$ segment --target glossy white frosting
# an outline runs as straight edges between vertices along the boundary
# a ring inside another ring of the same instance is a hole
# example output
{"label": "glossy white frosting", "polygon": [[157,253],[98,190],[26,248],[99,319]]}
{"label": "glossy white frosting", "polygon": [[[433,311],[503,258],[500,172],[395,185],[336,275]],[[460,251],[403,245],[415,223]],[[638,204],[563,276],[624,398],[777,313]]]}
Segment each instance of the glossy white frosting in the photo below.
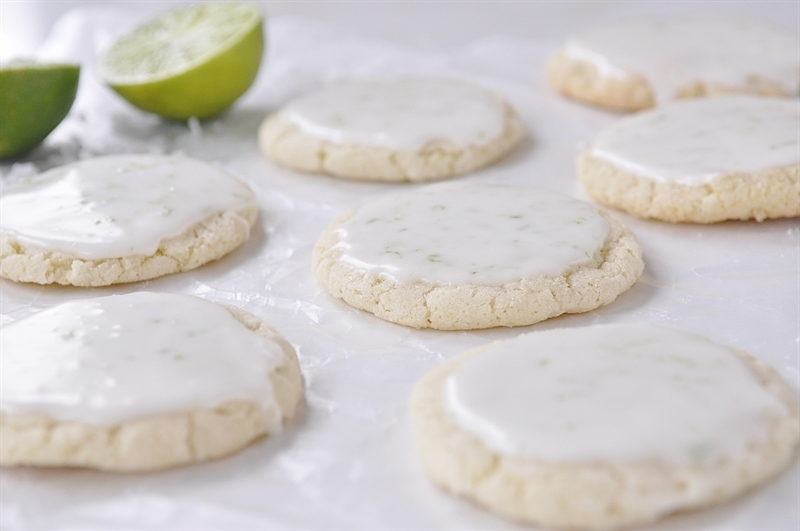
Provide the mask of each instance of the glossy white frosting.
{"label": "glossy white frosting", "polygon": [[418,150],[431,141],[444,140],[463,146],[484,144],[501,134],[506,126],[506,109],[499,99],[473,84],[445,78],[402,77],[397,79],[349,81],[340,82],[289,103],[279,112],[283,118],[295,124],[306,133],[334,143],[384,147],[396,150]]}
{"label": "glossy white frosting", "polygon": [[729,349],[697,336],[650,325],[623,324],[535,332],[497,343],[459,365],[445,381],[444,400],[449,415],[457,425],[481,439],[489,447],[501,453],[556,462],[627,462],[656,460],[677,465],[709,464],[725,457],[742,456],[750,444],[764,441],[777,418],[787,415],[786,405],[760,385],[752,371]]}
{"label": "glossy white frosting", "polygon": [[432,185],[409,192],[386,197],[364,207],[337,229],[340,242],[336,246],[344,252],[339,260],[373,275],[408,283],[420,280],[443,284],[500,285],[527,277],[542,275],[561,276],[566,270],[590,262],[602,249],[610,227],[592,205],[558,194],[524,186],[470,183],[461,181]]}
{"label": "glossy white frosting", "polygon": [[678,101],[622,119],[601,133],[591,146],[591,154],[637,175],[664,182],[671,181],[692,185],[700,185],[718,176],[733,173],[748,173],[772,168],[800,164],[800,100],[764,98],[745,96],[722,96],[720,97]]}
{"label": "glossy white frosting", "polygon": [[180,235],[201,221],[226,211],[236,212],[256,205],[255,196],[247,185],[226,173],[206,163],[188,158],[144,155],[122,155],[88,159],[54,169],[7,186],[0,196],[0,229],[27,246],[63,251],[87,259],[114,258],[135,255],[153,255],[163,239]]}
{"label": "glossy white frosting", "polygon": [[275,401],[268,374],[284,363],[284,355],[279,345],[246,328],[225,307],[188,295],[139,292],[131,294],[81,300],[57,306],[3,327],[0,336],[0,411],[7,413],[37,413],[62,421],[79,421],[95,425],[114,425],[137,418],[211,408],[232,400],[246,400],[259,404],[269,412],[272,431],[280,428],[281,414]]}
{"label": "glossy white frosting", "polygon": [[797,94],[800,89],[800,40],[785,29],[750,20],[702,17],[629,20],[591,30],[570,39],[565,48],[567,54],[577,59],[592,62],[602,74],[616,77],[643,76],[654,89],[657,101],[672,99],[679,90],[697,81],[711,82],[736,87],[745,85],[749,76],[757,75],[781,84],[788,93]]}

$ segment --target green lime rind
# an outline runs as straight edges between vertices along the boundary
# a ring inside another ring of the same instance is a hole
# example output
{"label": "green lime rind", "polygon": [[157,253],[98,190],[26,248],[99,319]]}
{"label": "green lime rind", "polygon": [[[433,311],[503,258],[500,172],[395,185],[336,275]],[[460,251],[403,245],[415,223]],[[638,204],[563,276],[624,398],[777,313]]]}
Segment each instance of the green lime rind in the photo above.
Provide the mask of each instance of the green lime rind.
{"label": "green lime rind", "polygon": [[166,12],[123,36],[98,60],[97,69],[100,76],[110,87],[136,107],[174,120],[185,120],[193,117],[201,119],[211,118],[227,110],[255,82],[265,49],[263,18],[257,6],[246,3],[223,3],[194,5]]}
{"label": "green lime rind", "polygon": [[77,94],[80,72],[80,65],[60,64],[12,63],[0,69],[0,159],[14,158],[26,154],[42,143],[45,139],[63,120],[69,112]]}

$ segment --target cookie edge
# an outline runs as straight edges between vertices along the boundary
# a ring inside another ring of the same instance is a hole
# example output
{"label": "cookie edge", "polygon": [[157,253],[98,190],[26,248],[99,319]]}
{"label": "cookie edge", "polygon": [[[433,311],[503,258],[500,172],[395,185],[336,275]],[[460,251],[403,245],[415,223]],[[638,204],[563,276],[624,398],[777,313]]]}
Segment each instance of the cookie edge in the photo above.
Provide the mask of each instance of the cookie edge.
{"label": "cookie edge", "polygon": [[[653,108],[658,104],[655,93],[650,83],[646,78],[631,72],[624,77],[606,76],[590,61],[570,56],[566,48],[561,48],[550,56],[546,64],[546,77],[551,87],[561,95],[576,101],[616,111],[631,112]],[[750,75],[743,85],[735,86],[701,80],[697,80],[679,89],[671,99],[679,99],[709,97],[734,94],[748,94],[757,96],[790,98],[797,96],[784,88],[780,83],[758,75]]]}
{"label": "cookie edge", "polygon": [[17,282],[68,285],[80,287],[96,287],[143,281],[194,269],[227,255],[247,241],[259,214],[258,205],[235,211],[223,211],[195,224],[181,235],[163,239],[154,255],[136,255],[98,259],[87,259],[61,251],[21,244],[12,232],[0,230],[0,277]]}
{"label": "cookie edge", "polygon": [[733,173],[722,175],[700,185],[689,185],[676,182],[663,182],[628,171],[603,158],[594,156],[589,149],[580,154],[576,162],[578,176],[588,195],[599,204],[617,209],[644,219],[653,219],[674,223],[689,223],[708,224],[731,220],[762,220],[800,216],[800,164],[772,168],[750,173]]}

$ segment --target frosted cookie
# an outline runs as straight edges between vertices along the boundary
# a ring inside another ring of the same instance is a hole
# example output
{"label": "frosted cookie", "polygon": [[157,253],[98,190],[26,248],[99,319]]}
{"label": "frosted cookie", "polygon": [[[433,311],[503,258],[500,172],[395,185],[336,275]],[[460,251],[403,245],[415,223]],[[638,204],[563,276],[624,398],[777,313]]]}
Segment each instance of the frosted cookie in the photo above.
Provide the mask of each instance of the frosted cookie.
{"label": "frosted cookie", "polygon": [[187,158],[143,155],[125,155],[89,159],[57,168],[7,186],[0,195],[0,277],[22,282],[84,286],[99,286],[144,280],[195,268],[224,256],[246,241],[258,213],[256,198],[248,186],[230,175],[203,162]]}
{"label": "frosted cookie", "polygon": [[356,307],[373,313],[382,319],[411,327],[459,330],[528,325],[565,313],[585,312],[609,303],[636,281],[643,269],[640,248],[630,230],[588,204],[561,195],[529,187],[455,182],[430,186],[407,193],[386,197],[336,219],[322,234],[312,253],[313,269],[317,278],[333,295]]}
{"label": "frosted cookie", "polygon": [[216,458],[237,451],[263,435],[279,433],[284,422],[293,416],[303,393],[303,382],[294,350],[279,334],[249,313],[186,295],[141,292],[128,295],[88,299],[64,304],[3,327],[0,352],[0,465],[70,466],[122,471],[158,469]]}
{"label": "frosted cookie", "polygon": [[524,135],[524,129],[514,109],[502,98],[470,83],[440,78],[403,77],[398,79],[341,82],[291,102],[265,120],[259,129],[259,142],[262,152],[278,164],[304,172],[321,173],[350,179],[382,181],[425,181],[445,178],[469,172],[502,158],[519,144]]}
{"label": "frosted cookie", "polygon": [[725,96],[717,98],[676,102],[623,119],[601,133],[578,160],[578,174],[589,195],[600,203],[617,208],[638,216],[672,222],[710,223],[733,219],[744,220],[800,216],[800,100],[770,99],[746,96]]}
{"label": "frosted cookie", "polygon": [[774,96],[796,96],[800,90],[800,43],[795,35],[781,28],[751,20],[702,18],[685,18],[631,20],[588,31],[572,38],[549,59],[546,73],[552,86],[563,95],[585,102],[613,109],[629,111],[645,109],[675,98],[697,97],[737,92]]}
{"label": "frosted cookie", "polygon": [[551,529],[613,529],[643,525],[674,512],[713,504],[737,495],[782,471],[794,457],[799,432],[796,395],[774,369],[746,354],[690,334],[648,325],[624,324],[535,332],[472,350],[431,371],[414,389],[410,407],[417,451],[430,478],[450,492],[472,499],[501,515]]}

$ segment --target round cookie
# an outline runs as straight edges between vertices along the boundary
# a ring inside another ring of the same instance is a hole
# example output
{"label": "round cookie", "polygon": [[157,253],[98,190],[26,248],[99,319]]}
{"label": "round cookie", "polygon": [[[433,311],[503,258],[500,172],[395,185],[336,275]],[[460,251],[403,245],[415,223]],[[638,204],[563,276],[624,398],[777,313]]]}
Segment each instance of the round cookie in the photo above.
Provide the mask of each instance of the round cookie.
{"label": "round cookie", "polygon": [[120,471],[151,470],[203,461],[231,454],[262,436],[279,432],[284,422],[293,417],[303,394],[303,382],[294,349],[274,330],[246,311],[228,308],[188,295],[142,292],[125,295],[88,299],[61,305],[3,327],[0,380],[0,465],[71,466]]}
{"label": "round cookie", "polygon": [[512,151],[524,137],[524,127],[512,106],[501,97],[470,83],[443,78],[404,77],[395,79],[350,81],[341,82],[291,102],[265,120],[259,129],[259,142],[262,152],[277,164],[303,172],[320,173],[348,179],[395,182],[414,182],[442,179],[470,172],[498,160]]}
{"label": "round cookie", "polygon": [[711,223],[722,221],[792,217],[800,214],[800,101],[785,99],[771,99],[747,96],[723,96],[714,98],[676,102],[622,119],[598,135],[589,149],[580,155],[577,164],[580,179],[589,195],[599,203],[623,210],[637,216],[671,222]]}
{"label": "round cookie", "polygon": [[561,94],[580,101],[616,110],[629,111],[646,109],[672,99],[711,96],[728,93],[748,93],[769,96],[796,96],[800,90],[800,45],[796,36],[783,29],[756,21],[741,19],[697,17],[683,18],[634,19],[587,31],[572,38],[548,60],[547,74],[550,84]]}
{"label": "round cookie", "polygon": [[336,219],[321,235],[312,252],[312,268],[318,280],[333,294],[353,306],[371,312],[382,319],[411,327],[462,330],[507,326],[524,326],[565,313],[585,312],[611,302],[637,280],[643,269],[641,250],[632,233],[612,218],[588,204],[558,194],[523,186],[455,182],[433,185],[402,194],[386,197]]}
{"label": "round cookie", "polygon": [[433,370],[420,381],[411,397],[410,412],[418,454],[429,477],[450,492],[475,501],[502,516],[551,529],[615,529],[640,526],[678,511],[707,506],[735,496],[780,472],[792,461],[799,436],[797,396],[772,368],[749,355],[693,335],[649,325],[624,324],[536,332],[469,351]]}
{"label": "round cookie", "polygon": [[145,280],[195,268],[226,255],[246,240],[258,214],[256,198],[247,185],[226,173],[201,161],[180,157],[141,155],[124,155],[94,158],[59,167],[7,186],[0,195],[0,277],[22,282],[84,286],[100,286]]}

